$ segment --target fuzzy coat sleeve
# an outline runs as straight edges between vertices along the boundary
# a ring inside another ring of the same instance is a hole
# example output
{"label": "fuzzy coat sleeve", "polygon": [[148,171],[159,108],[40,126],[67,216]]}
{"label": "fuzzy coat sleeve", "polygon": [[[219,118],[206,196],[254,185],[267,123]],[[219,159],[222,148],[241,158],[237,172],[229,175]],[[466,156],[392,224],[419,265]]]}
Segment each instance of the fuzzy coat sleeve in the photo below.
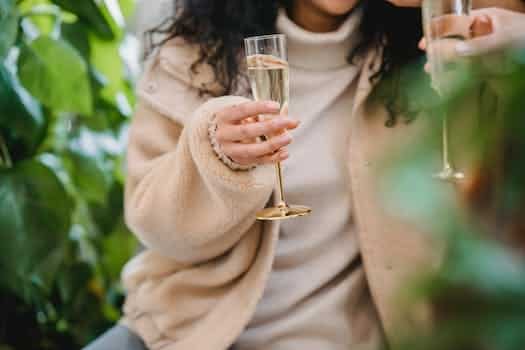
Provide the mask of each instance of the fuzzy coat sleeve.
{"label": "fuzzy coat sleeve", "polygon": [[275,181],[272,166],[261,166],[249,171],[233,171],[220,161],[213,150],[208,135],[209,122],[214,114],[224,107],[245,102],[246,98],[229,96],[205,100],[199,96],[195,84],[202,84],[206,72],[201,73],[196,80],[188,72],[188,63],[192,58],[183,48],[166,46],[148,69],[139,85],[139,101],[131,128],[127,156],[127,178],[125,196],[125,212],[128,225],[146,247],[182,263],[194,264],[212,259],[223,254],[236,244],[255,222],[255,212],[265,206],[271,195]]}

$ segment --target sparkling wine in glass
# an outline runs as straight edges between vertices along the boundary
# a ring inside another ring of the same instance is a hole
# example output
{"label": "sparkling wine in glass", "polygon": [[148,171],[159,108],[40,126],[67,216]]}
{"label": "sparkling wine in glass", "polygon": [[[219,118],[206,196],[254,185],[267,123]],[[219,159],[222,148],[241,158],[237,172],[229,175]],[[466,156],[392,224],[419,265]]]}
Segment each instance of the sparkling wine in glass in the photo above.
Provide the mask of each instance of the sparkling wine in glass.
{"label": "sparkling wine in glass", "polygon": [[[453,78],[455,66],[446,50],[440,49],[446,47],[450,43],[449,47],[456,41],[464,40],[470,37],[470,20],[469,16],[471,8],[471,0],[423,0],[423,18],[425,37],[427,44],[427,53],[432,81],[432,85],[439,95],[443,96],[447,91],[447,86]],[[435,178],[445,181],[455,182],[464,179],[465,174],[455,169],[450,160],[448,115],[446,113],[443,118],[442,139],[442,169],[439,173],[435,174]]]}
{"label": "sparkling wine in glass", "polygon": [[[281,115],[286,113],[289,105],[289,68],[287,60],[286,43],[286,37],[283,35],[269,35],[265,36],[252,37],[245,39],[245,45],[247,60],[248,73],[252,91],[255,100],[260,101],[274,101],[279,103],[281,107]],[[279,200],[277,206],[264,209],[257,213],[257,219],[262,220],[279,220],[308,215],[312,210],[306,206],[290,205],[285,200],[282,169],[280,161],[276,165],[276,173],[278,184],[278,192]],[[262,120],[279,117],[279,115],[261,115],[257,117]],[[262,135],[263,139],[267,139],[277,135]]]}

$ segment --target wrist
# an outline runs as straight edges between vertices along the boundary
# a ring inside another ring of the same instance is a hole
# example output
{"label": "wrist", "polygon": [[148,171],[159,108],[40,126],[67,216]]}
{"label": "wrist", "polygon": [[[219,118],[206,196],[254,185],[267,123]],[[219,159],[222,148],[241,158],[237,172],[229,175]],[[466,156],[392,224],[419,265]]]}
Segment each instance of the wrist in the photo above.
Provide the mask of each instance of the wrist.
{"label": "wrist", "polygon": [[237,171],[246,171],[255,168],[255,165],[243,165],[236,162],[223,152],[220,144],[217,140],[216,133],[217,133],[218,125],[217,126],[215,115],[212,115],[209,121],[208,134],[211,145],[217,157],[226,165],[232,170]]}

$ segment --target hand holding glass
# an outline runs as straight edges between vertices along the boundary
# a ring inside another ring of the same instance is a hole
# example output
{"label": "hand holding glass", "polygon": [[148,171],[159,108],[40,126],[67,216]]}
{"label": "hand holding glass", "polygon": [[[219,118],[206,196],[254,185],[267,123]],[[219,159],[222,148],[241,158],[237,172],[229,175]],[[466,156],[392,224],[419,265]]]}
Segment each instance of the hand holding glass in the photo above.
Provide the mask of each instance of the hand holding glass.
{"label": "hand holding glass", "polygon": [[[248,73],[252,90],[255,100],[260,101],[274,101],[279,103],[281,107],[281,114],[287,114],[289,102],[289,69],[287,61],[286,44],[286,39],[284,35],[270,35],[255,37],[245,39],[245,44],[247,59]],[[297,217],[306,215],[312,212],[310,208],[303,206],[289,205],[285,200],[282,169],[280,161],[275,164],[278,184],[278,191],[279,201],[276,207],[267,208],[257,213],[257,219],[262,220],[279,220]],[[266,119],[280,117],[277,115],[260,115],[258,119]],[[277,135],[260,135],[264,138],[269,138]]]}
{"label": "hand holding glass", "polygon": [[[439,42],[465,40],[470,36],[470,24],[469,15],[471,7],[471,0],[424,0],[423,5],[423,16],[425,36],[427,47],[427,52],[433,86],[440,95],[444,94],[451,74],[454,73],[453,66],[447,56],[446,52],[437,49]],[[454,168],[450,160],[449,153],[449,138],[448,115],[444,115],[443,119],[442,142],[442,157],[443,169],[434,176],[441,180],[454,182],[464,179],[464,174]]]}

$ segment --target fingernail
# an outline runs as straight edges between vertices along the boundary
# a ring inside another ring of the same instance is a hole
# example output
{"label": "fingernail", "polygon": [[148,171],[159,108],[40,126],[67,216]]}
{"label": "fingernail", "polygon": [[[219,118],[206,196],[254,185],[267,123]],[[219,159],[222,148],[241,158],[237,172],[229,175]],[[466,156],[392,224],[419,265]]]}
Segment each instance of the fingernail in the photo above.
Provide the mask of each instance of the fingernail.
{"label": "fingernail", "polygon": [[467,44],[463,42],[460,42],[456,44],[455,49],[457,55],[462,56],[468,56],[472,54],[472,50],[470,46]]}
{"label": "fingernail", "polygon": [[486,23],[491,23],[491,18],[487,15],[483,15],[479,17],[480,21]]}
{"label": "fingernail", "polygon": [[283,119],[283,120],[286,126],[287,125],[297,126],[300,122],[297,120],[289,118],[285,118],[287,119]]}
{"label": "fingernail", "polygon": [[292,138],[289,133],[286,132],[281,136],[281,140],[284,142],[288,142],[292,141]]}
{"label": "fingernail", "polygon": [[281,159],[284,159],[289,157],[289,156],[288,152],[284,151],[280,151],[282,152],[279,152],[279,156],[277,156]]}
{"label": "fingernail", "polygon": [[286,125],[297,126],[299,123],[299,121],[292,119],[288,119],[290,118],[286,119],[285,120]]}
{"label": "fingernail", "polygon": [[289,127],[289,129],[295,129],[299,127],[300,123],[301,122],[296,121],[292,121],[292,123]]}
{"label": "fingernail", "polygon": [[275,109],[280,110],[280,104],[278,102],[272,101],[268,101],[270,102],[266,102],[266,106],[271,109]]}

